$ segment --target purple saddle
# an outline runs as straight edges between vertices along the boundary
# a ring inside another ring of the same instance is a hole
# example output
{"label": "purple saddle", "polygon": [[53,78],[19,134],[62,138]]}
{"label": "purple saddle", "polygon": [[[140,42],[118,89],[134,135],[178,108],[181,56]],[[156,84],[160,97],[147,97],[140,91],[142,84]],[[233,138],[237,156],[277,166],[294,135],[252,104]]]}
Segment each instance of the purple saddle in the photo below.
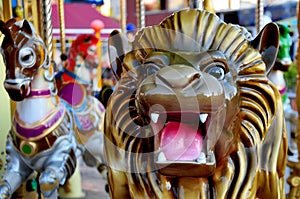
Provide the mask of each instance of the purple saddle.
{"label": "purple saddle", "polygon": [[59,92],[58,95],[67,102],[70,106],[74,107],[78,107],[82,105],[86,96],[85,88],[81,85],[77,83],[67,83],[69,84],[65,84]]}

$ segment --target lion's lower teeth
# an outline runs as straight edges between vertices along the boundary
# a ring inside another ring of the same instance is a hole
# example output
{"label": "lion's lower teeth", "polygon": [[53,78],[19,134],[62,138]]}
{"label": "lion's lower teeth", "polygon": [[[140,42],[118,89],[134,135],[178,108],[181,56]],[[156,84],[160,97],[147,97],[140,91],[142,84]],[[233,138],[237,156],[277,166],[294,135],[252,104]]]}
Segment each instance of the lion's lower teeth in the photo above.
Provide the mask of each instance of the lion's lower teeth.
{"label": "lion's lower teeth", "polygon": [[215,157],[212,151],[209,151],[207,157],[207,163],[210,164],[215,164],[216,160],[215,161]]}
{"label": "lion's lower teeth", "polygon": [[151,113],[151,120],[155,123],[157,123],[159,116],[159,114],[155,113]]}
{"label": "lion's lower teeth", "polygon": [[158,161],[161,162],[166,161],[166,158],[163,152],[160,152],[158,156]]}
{"label": "lion's lower teeth", "polygon": [[196,162],[203,164],[206,163],[206,157],[204,153],[202,151],[199,156],[196,160]]}
{"label": "lion's lower teeth", "polygon": [[215,157],[213,152],[211,151],[209,151],[207,155],[207,157],[204,152],[201,152],[199,156],[195,161],[196,162],[201,164],[205,164],[209,165],[211,164],[215,164]]}
{"label": "lion's lower teeth", "polygon": [[[203,152],[201,152],[198,158],[193,161],[196,162],[200,164],[212,165],[216,163],[215,157],[213,152],[211,151],[209,151],[207,155]],[[166,162],[167,160],[164,153],[162,152],[160,152],[157,159],[159,163],[160,162]]]}

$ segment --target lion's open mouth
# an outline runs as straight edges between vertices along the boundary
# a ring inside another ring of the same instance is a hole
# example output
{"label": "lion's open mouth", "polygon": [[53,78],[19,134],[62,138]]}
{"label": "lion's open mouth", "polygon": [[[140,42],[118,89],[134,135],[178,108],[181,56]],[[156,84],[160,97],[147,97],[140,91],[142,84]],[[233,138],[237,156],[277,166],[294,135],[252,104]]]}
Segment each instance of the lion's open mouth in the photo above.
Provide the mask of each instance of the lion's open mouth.
{"label": "lion's open mouth", "polygon": [[157,154],[156,163],[159,168],[160,172],[166,175],[179,176],[208,176],[212,174],[216,166],[216,161],[214,153],[212,149],[208,149],[206,137],[211,119],[211,113],[197,113],[187,112],[185,113],[171,112],[165,113],[151,113],[152,127],[157,134],[156,139],[156,148],[158,152]]}

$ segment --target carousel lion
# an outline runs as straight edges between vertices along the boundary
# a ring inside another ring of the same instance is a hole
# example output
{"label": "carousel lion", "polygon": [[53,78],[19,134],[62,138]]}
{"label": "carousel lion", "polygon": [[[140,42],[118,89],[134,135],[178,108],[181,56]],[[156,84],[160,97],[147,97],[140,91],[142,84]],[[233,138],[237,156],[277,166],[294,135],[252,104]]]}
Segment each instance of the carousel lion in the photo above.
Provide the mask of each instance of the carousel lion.
{"label": "carousel lion", "polygon": [[196,10],[184,10],[174,14],[162,21],[160,25],[143,28],[136,35],[130,47],[120,33],[114,30],[109,39],[109,48],[111,64],[118,83],[108,103],[105,124],[105,152],[109,166],[108,179],[111,198],[281,198],[285,198],[284,182],[287,148],[287,142],[280,93],[268,79],[266,75],[270,70],[276,58],[279,34],[277,24],[269,23],[255,38],[245,29],[239,26],[225,23],[216,15],[206,11]]}

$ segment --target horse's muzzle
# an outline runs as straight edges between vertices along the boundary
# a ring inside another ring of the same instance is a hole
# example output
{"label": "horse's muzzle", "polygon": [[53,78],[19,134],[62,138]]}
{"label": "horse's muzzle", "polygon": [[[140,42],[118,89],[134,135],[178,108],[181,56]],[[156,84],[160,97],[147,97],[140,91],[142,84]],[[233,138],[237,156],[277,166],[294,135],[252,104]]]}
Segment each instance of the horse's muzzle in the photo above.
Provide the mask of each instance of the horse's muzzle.
{"label": "horse's muzzle", "polygon": [[4,81],[4,86],[10,97],[13,101],[21,101],[28,96],[29,96],[30,92],[30,79],[25,79],[21,80],[17,79],[8,79]]}

